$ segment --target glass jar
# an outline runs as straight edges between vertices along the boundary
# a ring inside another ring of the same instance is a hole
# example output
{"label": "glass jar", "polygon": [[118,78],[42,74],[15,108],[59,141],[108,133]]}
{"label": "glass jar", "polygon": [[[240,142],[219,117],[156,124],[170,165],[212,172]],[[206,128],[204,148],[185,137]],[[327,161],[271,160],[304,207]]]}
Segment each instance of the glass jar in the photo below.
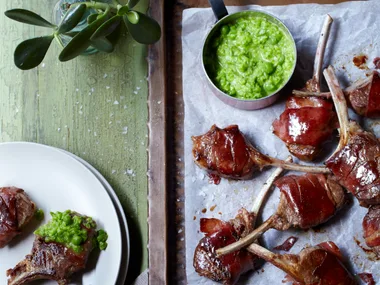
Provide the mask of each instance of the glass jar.
{"label": "glass jar", "polygon": [[[53,20],[56,25],[59,25],[64,16],[70,7],[71,4],[83,2],[89,2],[85,0],[61,0],[59,1],[58,1],[54,8],[53,13]],[[91,14],[95,13],[97,12],[93,9],[87,9],[86,13],[83,16],[81,20],[78,24],[71,32],[79,32],[88,26],[87,21],[87,17]],[[72,38],[68,36],[64,35],[59,35],[60,43],[63,47],[67,45],[69,43]],[[85,50],[82,54],[83,55],[89,55],[98,52],[98,50],[91,46]],[[107,2],[105,1],[97,1],[100,2]]]}

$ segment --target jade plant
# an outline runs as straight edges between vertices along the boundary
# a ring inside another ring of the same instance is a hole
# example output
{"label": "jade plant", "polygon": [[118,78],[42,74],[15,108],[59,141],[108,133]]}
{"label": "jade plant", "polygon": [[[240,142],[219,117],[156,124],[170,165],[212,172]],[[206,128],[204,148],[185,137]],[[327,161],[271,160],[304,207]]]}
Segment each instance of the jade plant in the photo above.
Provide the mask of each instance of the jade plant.
{"label": "jade plant", "polygon": [[[31,69],[39,65],[44,58],[53,40],[56,39],[63,49],[59,56],[59,60],[63,62],[73,59],[84,52],[91,46],[100,51],[111,53],[114,49],[119,29],[123,23],[134,40],[143,44],[152,44],[159,40],[161,36],[161,29],[158,23],[150,17],[133,9],[139,0],[129,0],[126,5],[122,5],[118,1],[114,0],[112,4],[93,1],[70,4],[66,4],[67,10],[59,25],[55,25],[33,12],[25,9],[14,9],[6,11],[5,15],[11,19],[20,22],[32,25],[40,26],[53,29],[48,35],[40,37],[29,39],[19,44],[14,53],[14,61],[16,66],[23,70]],[[87,25],[81,30],[75,29],[83,20],[87,14]],[[62,40],[63,35],[71,40],[65,45]]]}

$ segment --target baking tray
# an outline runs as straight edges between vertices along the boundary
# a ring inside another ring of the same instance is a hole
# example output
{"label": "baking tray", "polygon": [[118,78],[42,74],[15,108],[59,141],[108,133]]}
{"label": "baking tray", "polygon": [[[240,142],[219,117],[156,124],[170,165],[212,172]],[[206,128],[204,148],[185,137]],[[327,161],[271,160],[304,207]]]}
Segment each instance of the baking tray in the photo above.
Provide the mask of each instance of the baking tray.
{"label": "baking tray", "polygon": [[[162,38],[157,44],[150,46],[148,54],[149,74],[149,169],[148,173],[149,181],[149,284],[153,285],[170,284],[187,284],[186,277],[186,269],[184,211],[185,204],[184,197],[184,144],[183,133],[184,111],[182,91],[182,49],[181,45],[182,21],[182,13],[184,9],[196,7],[209,7],[207,0],[197,0],[167,1],[151,0],[150,7],[150,14],[160,23],[162,30]],[[336,4],[345,1],[339,0],[258,0],[254,1],[238,0],[226,0],[225,4],[230,6],[259,5],[282,5],[302,3]]]}

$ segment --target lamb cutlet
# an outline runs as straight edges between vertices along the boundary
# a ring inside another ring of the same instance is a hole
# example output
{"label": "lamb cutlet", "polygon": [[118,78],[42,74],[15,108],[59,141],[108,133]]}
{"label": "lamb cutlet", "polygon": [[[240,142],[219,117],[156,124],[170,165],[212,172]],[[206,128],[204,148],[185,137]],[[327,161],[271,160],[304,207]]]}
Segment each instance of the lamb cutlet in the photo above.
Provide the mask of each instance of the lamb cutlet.
{"label": "lamb cutlet", "polygon": [[217,255],[224,255],[247,246],[256,240],[268,230],[272,228],[283,231],[292,227],[303,229],[308,229],[324,223],[334,216],[339,209],[346,203],[345,190],[336,182],[332,176],[321,174],[306,174],[301,176],[291,175],[282,177],[273,183],[281,190],[280,198],[280,202],[275,214],[273,215],[255,230],[245,237],[236,242],[225,247],[217,250]]}
{"label": "lamb cutlet", "polygon": [[[35,239],[31,253],[23,260],[17,264],[14,268],[7,271],[8,281],[8,285],[19,285],[28,283],[35,280],[45,279],[54,280],[60,285],[64,285],[68,284],[71,275],[85,268],[89,255],[96,244],[94,239],[96,236],[96,223],[90,218],[71,211],[52,213],[53,219],[51,222],[37,230]],[[64,226],[73,228],[75,227],[76,233],[72,235],[68,232],[57,234],[61,228],[57,228],[55,232],[49,226],[56,222],[54,214],[56,215],[60,214],[59,221],[65,223]],[[65,242],[69,237],[70,243]]]}
{"label": "lamb cutlet", "polygon": [[[316,96],[307,96],[303,97],[291,96],[287,99],[285,111],[273,123],[273,133],[286,143],[289,152],[301,160],[310,161],[314,160],[321,151],[323,143],[332,137],[332,133],[336,128],[337,121],[335,112],[333,109],[333,104],[324,98]],[[313,77],[307,83],[303,91],[314,92],[320,92],[320,81],[324,55],[330,31],[331,25],[333,21],[331,17],[327,15],[321,31],[314,62]]]}
{"label": "lamb cutlet", "polygon": [[252,222],[255,218],[254,214],[248,212],[245,208],[239,210],[237,217],[227,222],[212,218],[212,219],[202,218],[200,222],[200,230],[206,235],[199,242],[194,253],[193,265],[197,273],[210,279],[216,281],[221,282],[226,285],[231,285],[236,284],[241,275],[255,268],[255,264],[258,258],[244,249],[236,251],[228,255],[218,258],[215,253],[215,250],[236,241],[241,237],[243,237],[253,230],[253,224]]}
{"label": "lamb cutlet", "polygon": [[371,206],[368,211],[368,212],[364,218],[362,224],[364,232],[364,236],[367,246],[371,247],[379,258],[380,258],[380,205],[375,205],[377,206]]}
{"label": "lamb cutlet", "polygon": [[292,281],[296,281],[295,284],[312,285],[355,285],[357,283],[349,271],[344,267],[342,254],[334,242],[329,241],[319,244],[316,246],[304,248],[298,255],[294,254],[276,254],[256,244],[251,245],[246,249],[249,251],[264,259],[287,273]]}
{"label": "lamb cutlet", "polygon": [[30,222],[34,215],[36,211],[36,206],[35,204],[22,189],[14,187],[4,187],[0,189],[0,248],[5,247],[15,236],[19,235],[24,227]]}
{"label": "lamb cutlet", "polygon": [[326,165],[331,171],[337,179],[340,184],[351,192],[359,201],[361,205],[367,207],[371,205],[375,205],[380,204],[380,141],[371,133],[363,130],[357,122],[349,120],[348,115],[346,101],[332,67],[330,66],[324,72],[338,115],[340,130],[340,139],[338,147],[332,156],[326,161]]}
{"label": "lamb cutlet", "polygon": [[251,178],[254,172],[260,170],[266,166],[274,166],[286,169],[306,172],[325,173],[329,172],[326,168],[322,167],[301,165],[277,159],[260,153],[257,149],[252,146],[240,131],[238,125],[232,125],[222,129],[219,128],[214,124],[206,134],[192,137],[193,145],[193,150],[192,150],[194,161],[198,166],[206,170],[211,174],[232,179],[247,179]]}
{"label": "lamb cutlet", "polygon": [[[369,118],[380,118],[380,74],[376,71],[372,71],[370,75],[367,78],[359,80],[344,90],[342,90],[348,103],[351,108],[359,115]],[[298,97],[304,98],[308,96],[324,98],[328,99],[332,96],[330,92],[322,92],[324,93],[316,92],[300,91],[294,90],[293,94]]]}
{"label": "lamb cutlet", "polygon": [[[196,272],[200,275],[215,281],[221,282],[226,285],[232,285],[239,281],[240,276],[249,271],[255,269],[257,257],[244,249],[236,251],[221,257],[216,256],[215,250],[232,243],[247,235],[252,231],[255,224],[256,218],[265,199],[274,181],[282,172],[282,168],[277,168],[270,176],[260,191],[250,213],[245,208],[240,209],[236,217],[227,222],[213,218],[202,218],[200,221],[200,229],[205,235],[199,242],[194,252],[193,265]],[[288,162],[292,159],[288,157]]]}

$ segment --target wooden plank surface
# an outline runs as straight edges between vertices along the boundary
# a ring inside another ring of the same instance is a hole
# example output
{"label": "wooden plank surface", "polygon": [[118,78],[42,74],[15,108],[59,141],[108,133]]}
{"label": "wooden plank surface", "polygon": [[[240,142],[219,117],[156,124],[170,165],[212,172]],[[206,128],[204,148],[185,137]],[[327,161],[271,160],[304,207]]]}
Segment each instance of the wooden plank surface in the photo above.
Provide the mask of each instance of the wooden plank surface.
{"label": "wooden plank surface", "polygon": [[[29,141],[41,143],[65,149],[85,159],[100,171],[115,189],[121,201],[127,216],[131,238],[131,259],[127,285],[148,265],[147,244],[147,151],[148,136],[147,79],[146,47],[136,43],[129,37],[121,39],[115,52],[110,55],[100,54],[82,57],[66,63],[60,63],[57,59],[60,49],[54,41],[41,67],[28,71],[17,70],[13,62],[13,52],[17,45],[23,40],[50,32],[45,28],[25,25],[10,20],[4,16],[4,11],[13,8],[23,8],[33,10],[50,20],[52,16],[53,7],[56,1],[40,0],[0,0],[0,141]],[[137,9],[146,11],[149,0],[141,0]]]}
{"label": "wooden plank surface", "polygon": [[[166,93],[161,94],[162,98],[166,98],[166,108],[162,110],[162,116],[166,116],[167,150],[166,161],[162,161],[162,164],[166,163],[167,167],[163,170],[166,174],[166,179],[160,182],[166,181],[167,191],[167,211],[161,211],[162,218],[168,217],[167,223],[168,227],[167,236],[167,270],[162,273],[161,278],[167,278],[167,284],[187,284],[185,263],[186,259],[185,252],[185,244],[184,209],[185,205],[184,196],[184,190],[183,172],[184,168],[183,137],[183,125],[184,113],[182,93],[182,56],[181,37],[182,29],[181,25],[182,21],[182,13],[184,9],[196,7],[209,7],[207,0],[179,0],[166,2],[154,1],[151,2],[151,10],[160,10],[164,5],[165,21],[166,49],[165,48],[166,62],[166,74],[164,69],[155,69],[154,62],[150,62],[151,69],[158,73],[164,73],[166,86]],[[244,0],[226,0],[225,5],[249,5],[253,4],[264,5],[278,5],[302,3],[311,3],[316,2],[322,4],[334,4],[345,1],[339,0],[258,0],[254,1]],[[150,240],[154,239],[151,233]],[[157,270],[151,267],[150,270]],[[163,255],[166,251],[161,252]],[[150,93],[154,90],[150,89]]]}
{"label": "wooden plank surface", "polygon": [[[166,156],[167,152],[166,143],[166,107],[167,103],[166,98],[166,70],[165,37],[165,33],[163,32],[161,40],[154,45],[150,45],[148,58],[149,66],[149,165],[149,284],[161,285],[167,283],[167,214],[167,199],[166,195],[167,191],[166,184]],[[153,0],[150,4],[156,8],[151,9],[151,16],[160,23],[162,30],[165,31],[164,11],[162,2],[160,6],[159,0]]]}

